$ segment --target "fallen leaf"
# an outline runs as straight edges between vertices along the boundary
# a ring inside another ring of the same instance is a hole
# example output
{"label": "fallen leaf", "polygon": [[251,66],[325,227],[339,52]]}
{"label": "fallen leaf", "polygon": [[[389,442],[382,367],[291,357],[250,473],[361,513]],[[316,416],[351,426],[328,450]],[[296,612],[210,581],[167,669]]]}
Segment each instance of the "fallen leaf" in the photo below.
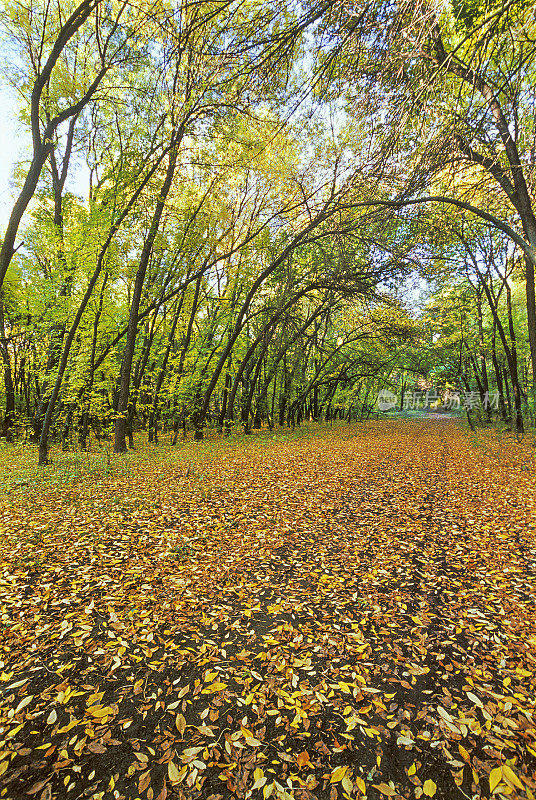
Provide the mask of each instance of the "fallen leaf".
{"label": "fallen leaf", "polygon": [[380,784],[372,784],[374,788],[375,788],[383,794],[391,797],[396,795],[396,791],[392,787],[382,781]]}
{"label": "fallen leaf", "polygon": [[437,787],[434,781],[428,778],[423,785],[423,792],[426,796],[431,797],[435,795]]}

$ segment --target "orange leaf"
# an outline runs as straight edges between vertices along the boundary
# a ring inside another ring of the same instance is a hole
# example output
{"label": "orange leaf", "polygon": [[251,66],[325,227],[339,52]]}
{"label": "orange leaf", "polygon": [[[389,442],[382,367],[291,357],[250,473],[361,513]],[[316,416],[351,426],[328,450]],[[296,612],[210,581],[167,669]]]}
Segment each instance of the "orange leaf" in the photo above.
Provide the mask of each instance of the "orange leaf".
{"label": "orange leaf", "polygon": [[383,782],[379,784],[373,784],[374,788],[375,788],[383,794],[389,796],[394,796],[396,793],[394,789],[390,786]]}
{"label": "orange leaf", "polygon": [[150,784],[151,780],[151,774],[150,770],[148,770],[142,774],[139,779],[138,784],[138,788],[139,794],[143,792],[147,789]]}

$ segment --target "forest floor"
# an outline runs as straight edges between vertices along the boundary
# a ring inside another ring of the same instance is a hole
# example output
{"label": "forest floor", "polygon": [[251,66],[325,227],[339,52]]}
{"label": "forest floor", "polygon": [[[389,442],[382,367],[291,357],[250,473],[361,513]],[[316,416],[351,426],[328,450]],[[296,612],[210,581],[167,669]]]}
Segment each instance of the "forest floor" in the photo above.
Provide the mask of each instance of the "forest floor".
{"label": "forest floor", "polygon": [[29,451],[21,446],[0,451],[6,497],[1,512],[0,797],[120,799],[335,798],[536,798],[536,493],[534,448],[489,431],[468,435],[454,420],[427,420],[393,421],[258,434],[248,438],[140,450],[123,458],[100,454],[75,461],[59,454],[56,464],[39,472],[28,465]]}

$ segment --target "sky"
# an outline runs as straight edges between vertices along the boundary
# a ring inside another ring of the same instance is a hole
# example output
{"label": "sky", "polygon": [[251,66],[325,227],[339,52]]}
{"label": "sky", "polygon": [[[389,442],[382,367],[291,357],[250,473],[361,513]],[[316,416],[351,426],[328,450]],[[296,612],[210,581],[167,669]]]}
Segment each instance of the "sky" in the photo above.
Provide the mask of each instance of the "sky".
{"label": "sky", "polygon": [[[17,164],[26,161],[27,168],[31,154],[31,134],[27,127],[19,123],[16,92],[0,78],[0,235],[4,233],[14,202],[18,194],[13,178],[13,171]],[[71,163],[71,171],[67,182],[70,189],[82,196],[86,196],[88,185],[88,174],[74,157]],[[31,202],[22,221],[21,230],[22,230],[32,204]],[[0,57],[2,55],[0,46]],[[27,174],[25,169],[23,175]]]}
{"label": "sky", "polygon": [[0,230],[4,231],[12,205],[16,195],[12,182],[13,169],[16,162],[28,153],[29,139],[18,122],[17,117],[16,99],[15,92],[9,87],[4,84],[0,84],[0,215]]}

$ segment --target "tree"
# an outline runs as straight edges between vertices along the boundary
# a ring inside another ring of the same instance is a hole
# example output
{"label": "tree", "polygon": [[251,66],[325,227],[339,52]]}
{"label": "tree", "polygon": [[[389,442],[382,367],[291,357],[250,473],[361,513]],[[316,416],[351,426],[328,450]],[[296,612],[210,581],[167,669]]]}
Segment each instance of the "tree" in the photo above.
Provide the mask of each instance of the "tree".
{"label": "tree", "polygon": [[[390,200],[377,199],[396,209],[423,202],[449,203],[490,223],[521,247],[525,258],[526,302],[534,386],[536,382],[536,310],[534,276],[536,261],[536,219],[533,204],[534,151],[531,135],[533,113],[527,100],[533,80],[536,55],[533,33],[534,9],[522,0],[510,0],[489,4],[457,2],[439,9],[429,2],[388,4],[379,0],[351,14],[339,4],[326,17],[338,58],[338,72],[352,88],[357,84],[369,99],[379,101],[383,129],[391,122],[390,132],[384,138],[384,175],[390,173]],[[422,196],[423,190],[433,185],[440,173],[445,191]],[[404,166],[393,179],[391,167],[396,156]],[[492,187],[501,190],[504,201],[496,203]]]}
{"label": "tree", "polygon": [[[25,106],[24,112],[31,131],[32,141],[32,156],[20,192],[14,204],[0,249],[0,288],[16,250],[15,243],[21,220],[36,190],[45,163],[54,150],[58,134],[64,123],[68,123],[68,150],[72,141],[72,129],[81,113],[96,97],[110,72],[127,60],[130,42],[134,32],[138,33],[145,18],[142,13],[137,21],[129,14],[130,8],[126,1],[112,7],[97,0],[86,0],[70,8],[58,10],[50,0],[43,5],[14,2],[8,5],[1,20],[16,51],[15,79],[22,83]],[[56,170],[57,188],[61,189],[65,177]]]}

